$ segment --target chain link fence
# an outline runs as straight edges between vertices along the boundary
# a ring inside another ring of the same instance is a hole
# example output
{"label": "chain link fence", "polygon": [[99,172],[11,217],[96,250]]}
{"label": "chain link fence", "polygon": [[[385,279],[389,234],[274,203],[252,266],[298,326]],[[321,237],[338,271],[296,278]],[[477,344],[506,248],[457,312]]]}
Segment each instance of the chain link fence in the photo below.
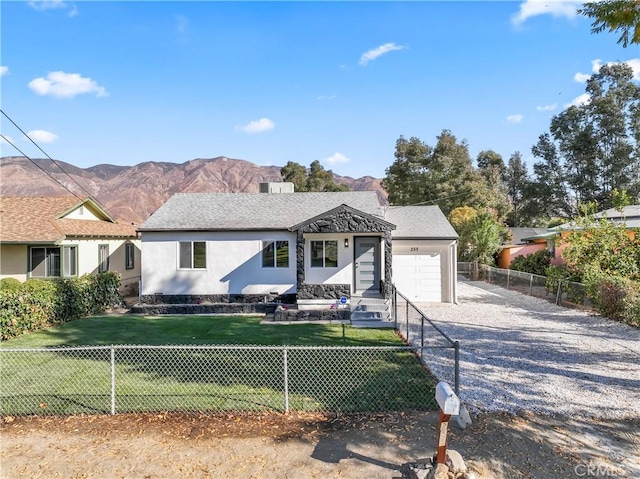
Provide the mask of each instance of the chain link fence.
{"label": "chain link fence", "polygon": [[459,395],[460,380],[459,375],[459,355],[460,343],[452,339],[423,312],[393,286],[393,293],[392,318],[395,324],[395,328],[408,343],[419,351],[421,361],[439,381],[445,381],[454,387],[455,394]]}
{"label": "chain link fence", "polygon": [[109,346],[21,349],[0,348],[0,415],[89,414],[166,411],[253,411],[257,410],[346,411],[425,410],[438,409],[434,397],[434,379],[418,360],[426,352],[412,347],[211,346]]}
{"label": "chain link fence", "polygon": [[565,307],[596,309],[587,296],[587,290],[584,284],[518,271],[493,267],[487,265],[469,262],[458,262],[458,273],[473,281],[483,281],[525,294],[543,299]]}

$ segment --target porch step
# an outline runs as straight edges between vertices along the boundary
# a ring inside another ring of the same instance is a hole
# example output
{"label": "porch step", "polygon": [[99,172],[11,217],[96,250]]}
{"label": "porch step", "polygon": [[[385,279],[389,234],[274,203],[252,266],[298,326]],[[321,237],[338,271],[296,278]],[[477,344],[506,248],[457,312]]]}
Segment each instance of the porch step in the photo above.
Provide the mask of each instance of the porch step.
{"label": "porch step", "polygon": [[390,306],[388,301],[382,298],[358,297],[351,297],[350,305],[352,322],[365,321],[390,321]]}

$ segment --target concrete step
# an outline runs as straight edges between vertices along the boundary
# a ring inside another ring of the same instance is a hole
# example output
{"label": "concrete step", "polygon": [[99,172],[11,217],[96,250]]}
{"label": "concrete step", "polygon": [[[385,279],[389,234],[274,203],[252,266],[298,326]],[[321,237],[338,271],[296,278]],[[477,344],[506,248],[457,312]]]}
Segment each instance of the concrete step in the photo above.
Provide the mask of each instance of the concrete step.
{"label": "concrete step", "polygon": [[350,302],[351,316],[351,321],[390,321],[390,307],[389,302],[382,298],[352,297]]}

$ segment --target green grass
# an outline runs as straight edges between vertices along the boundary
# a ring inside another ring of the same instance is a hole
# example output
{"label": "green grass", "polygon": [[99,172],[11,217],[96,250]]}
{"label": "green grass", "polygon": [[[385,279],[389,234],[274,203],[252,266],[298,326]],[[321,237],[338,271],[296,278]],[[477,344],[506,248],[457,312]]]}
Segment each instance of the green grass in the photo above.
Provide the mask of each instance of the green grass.
{"label": "green grass", "polygon": [[[260,324],[261,317],[179,316],[146,317],[132,316],[100,316],[71,322],[6,341],[0,345],[0,414],[41,414],[108,413],[111,409],[111,349],[75,350],[69,347],[121,345],[114,349],[117,412],[178,410],[197,411],[242,410],[285,410],[283,348],[220,348],[213,345],[233,345],[292,346],[286,353],[289,408],[294,410],[367,411],[414,409],[433,409],[433,379],[420,365],[412,352],[400,349],[369,349],[301,348],[297,346],[404,346],[392,329],[356,329],[338,324],[304,324],[296,325]],[[173,348],[134,348],[126,345],[178,345],[195,347]],[[37,352],[6,351],[19,348],[63,348],[55,351]]]}

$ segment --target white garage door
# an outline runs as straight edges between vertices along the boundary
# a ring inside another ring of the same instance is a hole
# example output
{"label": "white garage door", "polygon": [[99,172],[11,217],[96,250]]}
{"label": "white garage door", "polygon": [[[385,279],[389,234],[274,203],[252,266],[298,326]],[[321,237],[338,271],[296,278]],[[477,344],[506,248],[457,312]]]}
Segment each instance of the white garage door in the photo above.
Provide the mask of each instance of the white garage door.
{"label": "white garage door", "polygon": [[393,281],[400,292],[410,300],[414,302],[441,302],[442,298],[441,293],[441,279],[440,256],[439,252],[434,254],[410,255],[393,255]]}

